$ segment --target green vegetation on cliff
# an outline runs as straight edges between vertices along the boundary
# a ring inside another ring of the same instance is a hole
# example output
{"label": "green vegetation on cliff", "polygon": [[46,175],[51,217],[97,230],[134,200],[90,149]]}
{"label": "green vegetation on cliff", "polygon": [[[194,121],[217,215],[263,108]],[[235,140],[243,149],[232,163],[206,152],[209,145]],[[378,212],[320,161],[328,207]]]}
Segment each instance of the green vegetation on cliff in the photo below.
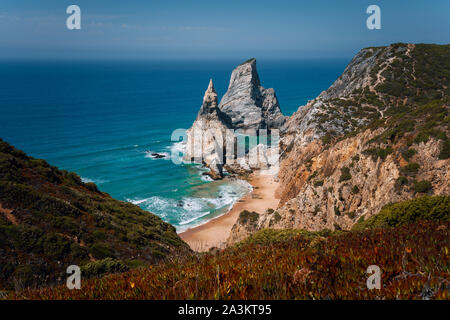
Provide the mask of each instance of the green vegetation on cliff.
{"label": "green vegetation on cliff", "polygon": [[384,206],[380,212],[380,213],[364,221],[357,223],[353,228],[353,230],[362,230],[368,228],[395,227],[405,224],[415,222],[422,220],[429,220],[446,222],[450,222],[450,196],[425,196],[406,201]]}
{"label": "green vegetation on cliff", "polygon": [[[449,299],[446,279],[450,276],[449,264],[448,237],[449,223],[420,222],[395,228],[371,229],[360,232],[351,232],[319,238],[315,241],[309,236],[300,232],[296,235],[281,232],[275,241],[248,241],[241,245],[229,248],[214,254],[208,253],[191,257],[180,261],[173,261],[154,267],[143,268],[120,274],[84,281],[80,290],[69,290],[64,286],[51,289],[24,291],[9,297],[15,299],[209,299],[393,299]],[[382,271],[382,290],[370,290],[366,288],[367,267],[374,264],[379,265]]]}
{"label": "green vegetation on cliff", "polygon": [[124,261],[138,260],[144,263],[154,263],[177,251],[181,252],[188,250],[187,246],[177,235],[174,227],[164,222],[158,217],[132,204],[112,199],[108,194],[99,191],[94,183],[83,183],[78,175],[58,169],[41,160],[30,157],[0,139],[0,288],[9,289],[16,287],[37,286],[53,284],[65,279],[65,269],[72,264],[83,265],[94,260],[112,258]]}
{"label": "green vegetation on cliff", "polygon": [[[358,65],[367,68],[370,84],[367,83],[346,96],[330,99],[327,113],[318,115],[319,126],[324,129],[323,140],[325,144],[351,136],[367,129],[384,129],[382,133],[370,142],[376,144],[367,150],[374,158],[379,157],[383,159],[390,153],[390,146],[384,149],[376,146],[380,144],[389,145],[408,135],[407,139],[409,144],[426,142],[431,138],[442,140],[442,149],[439,159],[448,159],[449,155],[448,151],[450,122],[449,105],[450,85],[450,45],[419,44],[411,45],[399,43],[388,46],[363,49],[364,59]],[[361,78],[352,78],[352,73],[348,72],[347,76],[351,78],[347,84],[358,82]],[[339,130],[326,131],[327,127],[339,128],[345,133],[340,135]],[[328,119],[332,124],[322,123]]]}

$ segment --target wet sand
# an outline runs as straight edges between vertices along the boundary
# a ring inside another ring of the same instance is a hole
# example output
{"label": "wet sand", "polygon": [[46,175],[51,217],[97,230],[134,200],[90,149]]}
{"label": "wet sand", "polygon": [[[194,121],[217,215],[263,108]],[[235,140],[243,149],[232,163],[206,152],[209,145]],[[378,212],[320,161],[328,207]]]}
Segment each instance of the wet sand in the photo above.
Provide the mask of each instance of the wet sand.
{"label": "wet sand", "polygon": [[233,225],[237,220],[241,211],[246,210],[261,213],[270,208],[276,209],[280,200],[275,197],[275,192],[279,183],[275,181],[272,175],[259,175],[259,172],[253,174],[249,177],[248,181],[253,187],[253,191],[234,204],[233,208],[225,214],[197,227],[185,231],[179,234],[182,239],[189,244],[192,249],[196,251],[206,251],[213,247],[217,247],[221,248],[225,247],[228,238]]}

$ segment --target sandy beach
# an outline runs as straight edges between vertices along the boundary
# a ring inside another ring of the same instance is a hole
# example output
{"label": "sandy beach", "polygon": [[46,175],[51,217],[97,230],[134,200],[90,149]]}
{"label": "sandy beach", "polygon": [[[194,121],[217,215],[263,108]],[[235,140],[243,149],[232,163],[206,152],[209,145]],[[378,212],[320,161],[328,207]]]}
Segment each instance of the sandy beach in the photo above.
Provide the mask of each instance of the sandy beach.
{"label": "sandy beach", "polygon": [[279,201],[274,195],[279,183],[275,181],[272,175],[260,175],[258,172],[253,174],[249,177],[248,181],[253,187],[253,191],[234,204],[233,208],[229,212],[202,225],[185,231],[178,235],[196,251],[206,251],[213,247],[224,247],[225,243],[229,236],[232,227],[238,218],[241,211],[246,210],[259,212],[263,212],[269,208],[277,208]]}

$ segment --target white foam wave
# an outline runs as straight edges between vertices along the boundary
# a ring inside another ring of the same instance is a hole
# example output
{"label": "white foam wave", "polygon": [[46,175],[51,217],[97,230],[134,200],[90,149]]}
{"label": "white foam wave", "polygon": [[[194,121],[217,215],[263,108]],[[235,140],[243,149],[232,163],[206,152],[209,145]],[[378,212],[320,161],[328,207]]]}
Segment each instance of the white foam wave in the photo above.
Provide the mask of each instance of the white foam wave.
{"label": "white foam wave", "polygon": [[201,218],[210,214],[210,213],[211,212],[207,211],[205,212],[199,216],[194,217],[185,221],[180,222],[179,225],[182,226],[186,225],[195,221]]}
{"label": "white foam wave", "polygon": [[184,231],[188,228],[199,225],[209,220],[204,218],[211,214],[211,218],[217,215],[218,210],[225,212],[230,209],[234,204],[239,199],[251,190],[251,185],[245,181],[238,180],[218,186],[218,197],[198,197],[186,196],[179,199],[156,196],[140,199],[127,199],[127,201],[140,206],[145,209],[158,215],[162,218],[176,226],[178,232]]}
{"label": "white foam wave", "polygon": [[182,153],[184,154],[186,150],[187,143],[184,141],[178,141],[180,142],[175,142],[171,145],[167,147],[173,153]]}
{"label": "white foam wave", "polygon": [[201,172],[201,180],[207,182],[215,181],[209,176],[207,175],[203,175]]}
{"label": "white foam wave", "polygon": [[94,183],[98,185],[104,183],[108,182],[108,180],[97,179],[93,179],[86,177],[80,177],[83,183]]}
{"label": "white foam wave", "polygon": [[132,203],[133,204],[138,205],[142,203],[145,203],[148,199],[135,200],[127,199],[127,201]]}
{"label": "white foam wave", "polygon": [[186,161],[184,158],[185,152],[186,154],[187,143],[184,141],[178,141],[180,142],[175,142],[171,145],[165,148],[170,150],[170,156],[174,163],[179,164],[186,163],[190,163],[190,161]]}

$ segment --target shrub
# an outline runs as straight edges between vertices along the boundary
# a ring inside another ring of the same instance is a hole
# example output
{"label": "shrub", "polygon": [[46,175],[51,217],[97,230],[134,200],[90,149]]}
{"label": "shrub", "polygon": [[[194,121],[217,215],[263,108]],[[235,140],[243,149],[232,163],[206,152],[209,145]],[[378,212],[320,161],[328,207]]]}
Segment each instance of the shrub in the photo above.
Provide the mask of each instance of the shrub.
{"label": "shrub", "polygon": [[101,243],[95,243],[90,247],[90,251],[94,257],[94,258],[99,259],[104,259],[110,257],[114,257],[114,254],[109,246],[105,244]]}
{"label": "shrub", "polygon": [[396,184],[399,186],[407,185],[408,183],[408,179],[406,177],[402,176],[401,176],[396,180]]}
{"label": "shrub", "polygon": [[350,169],[346,166],[341,168],[341,175],[339,179],[339,182],[346,181],[351,179]]}
{"label": "shrub", "polygon": [[104,232],[100,230],[97,230],[93,232],[93,236],[95,239],[96,240],[105,240],[107,238],[107,234],[104,233]]}
{"label": "shrub", "polygon": [[316,187],[323,186],[324,182],[323,180],[319,180],[319,181],[314,182],[314,187]]}
{"label": "shrub", "polygon": [[397,227],[404,224],[421,220],[450,221],[450,196],[425,196],[406,201],[392,204],[384,206],[378,214],[364,221],[359,222],[352,228],[355,230],[362,230],[366,228]]}
{"label": "shrub", "polygon": [[354,219],[356,217],[356,213],[353,211],[349,212],[346,213],[346,214],[350,219]]}
{"label": "shrub", "polygon": [[29,265],[21,265],[17,267],[13,273],[15,279],[18,286],[23,287],[28,287],[33,285],[34,283],[34,273],[31,266]]}
{"label": "shrub", "polygon": [[85,187],[91,191],[99,193],[100,191],[98,189],[96,184],[92,182],[87,182],[89,183],[85,183]]}
{"label": "shrub", "polygon": [[269,215],[274,213],[274,209],[270,208],[269,209],[268,208],[266,212],[268,213],[266,214],[270,214]]}
{"label": "shrub", "polygon": [[417,163],[410,163],[405,166],[400,168],[400,171],[405,174],[416,174],[418,171],[420,167],[421,166]]}
{"label": "shrub", "polygon": [[319,172],[315,171],[308,177],[308,181],[312,180],[314,178],[319,174],[317,173]]}
{"label": "shrub", "polygon": [[411,148],[408,149],[403,152],[402,151],[402,155],[404,159],[409,161],[410,158],[414,156],[417,152],[415,149]]}
{"label": "shrub", "polygon": [[278,211],[275,211],[274,216],[275,221],[277,222],[281,220],[281,216]]}
{"label": "shrub", "polygon": [[88,263],[81,267],[82,276],[88,278],[101,276],[105,274],[115,273],[119,273],[124,272],[129,270],[129,267],[122,262],[111,258],[105,258],[105,259],[98,261]]}
{"label": "shrub", "polygon": [[267,245],[282,242],[288,241],[303,233],[303,234],[307,233],[306,231],[293,229],[283,229],[279,230],[271,229],[263,229],[251,235],[248,239],[244,240],[241,244],[250,244]]}
{"label": "shrub", "polygon": [[334,208],[334,212],[336,216],[340,216],[341,214],[341,213],[338,207],[335,205]]}
{"label": "shrub", "polygon": [[59,260],[63,258],[70,253],[70,241],[67,239],[54,233],[46,233],[43,237],[39,239],[38,243],[42,248],[45,255],[52,258]]}
{"label": "shrub", "polygon": [[241,212],[239,216],[239,222],[243,224],[247,224],[249,221],[251,225],[255,224],[258,220],[259,218],[259,214],[256,212],[252,212],[245,210]]}
{"label": "shrub", "polygon": [[378,149],[374,148],[370,148],[365,150],[364,149],[363,153],[368,156],[372,156],[370,157],[375,161],[377,160],[378,156]]}
{"label": "shrub", "polygon": [[331,134],[329,133],[327,133],[321,138],[323,145],[326,145],[330,143],[332,138]]}
{"label": "shrub", "polygon": [[414,140],[414,142],[418,143],[422,143],[420,142],[426,143],[429,139],[429,133],[428,133],[424,131],[420,131],[417,135]]}
{"label": "shrub", "polygon": [[438,157],[438,158],[442,160],[450,158],[450,140],[445,140],[443,143],[442,149]]}
{"label": "shrub", "polygon": [[432,186],[430,182],[426,180],[422,180],[424,181],[415,181],[414,184],[414,188],[413,186],[414,191],[421,193],[424,193],[430,191],[432,188]]}
{"label": "shrub", "polygon": [[387,155],[391,154],[393,151],[391,147],[388,147],[384,149],[378,149],[378,155],[383,161],[387,156]]}
{"label": "shrub", "polygon": [[355,194],[359,193],[359,187],[356,185],[354,185],[352,189],[352,193]]}
{"label": "shrub", "polygon": [[136,259],[132,260],[128,260],[124,261],[124,262],[128,268],[132,269],[139,268],[147,266],[147,262],[146,264],[144,261]]}
{"label": "shrub", "polygon": [[378,157],[382,159],[383,161],[387,156],[387,155],[391,154],[393,151],[391,147],[388,147],[384,149],[382,148],[370,148],[363,151],[363,153],[372,157],[373,161],[375,161],[379,158]]}

